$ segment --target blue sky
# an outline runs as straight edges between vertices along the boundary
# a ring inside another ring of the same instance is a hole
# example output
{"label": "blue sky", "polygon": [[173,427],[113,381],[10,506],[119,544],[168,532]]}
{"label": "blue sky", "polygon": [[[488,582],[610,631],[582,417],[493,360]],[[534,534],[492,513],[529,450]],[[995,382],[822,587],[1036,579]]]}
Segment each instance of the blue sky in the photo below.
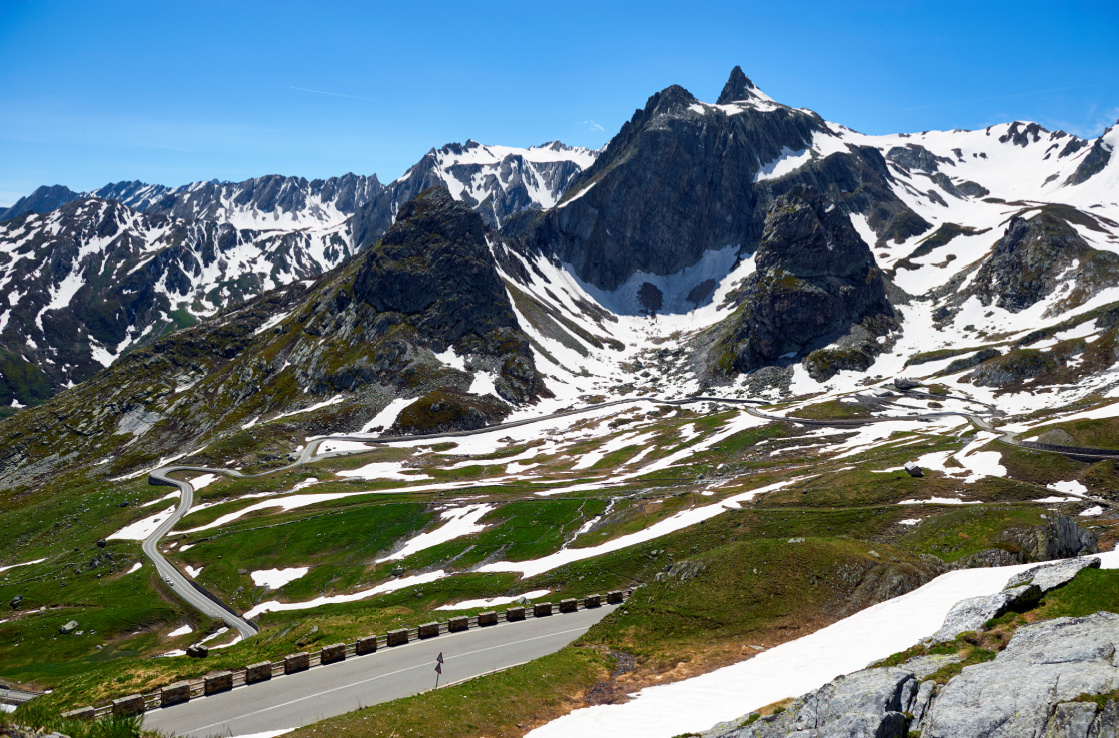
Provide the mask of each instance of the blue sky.
{"label": "blue sky", "polygon": [[714,100],[735,63],[772,97],[868,133],[980,127],[1021,118],[1092,137],[1119,118],[1119,2],[810,2],[456,3],[314,2],[68,2],[0,0],[0,204],[8,204],[41,184],[61,184],[84,191],[111,181],[136,179],[172,185],[208,178],[236,180],[272,173],[325,177],[352,171],[394,180],[431,147],[467,139],[523,146],[555,139],[591,147],[602,146],[653,92],[677,82],[704,100]]}

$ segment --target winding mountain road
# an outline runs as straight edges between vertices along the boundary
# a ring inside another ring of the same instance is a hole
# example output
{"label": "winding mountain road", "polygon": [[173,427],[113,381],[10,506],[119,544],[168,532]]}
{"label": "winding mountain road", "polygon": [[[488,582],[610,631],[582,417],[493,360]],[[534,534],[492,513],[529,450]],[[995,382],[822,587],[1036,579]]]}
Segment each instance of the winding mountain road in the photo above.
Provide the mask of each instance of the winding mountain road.
{"label": "winding mountain road", "polygon": [[[997,429],[979,414],[953,410],[898,416],[840,419],[811,419],[768,414],[749,406],[769,404],[760,400],[703,396],[679,399],[664,399],[649,397],[625,398],[473,430],[404,436],[376,436],[364,434],[341,434],[325,436],[310,440],[291,463],[279,468],[251,475],[244,474],[238,470],[184,465],[164,466],[149,473],[149,483],[177,487],[181,493],[180,503],[173,515],[143,541],[142,548],[159,573],[182,599],[208,616],[220,618],[246,639],[259,632],[259,628],[188,578],[161,555],[158,549],[159,542],[192,507],[194,489],[189,482],[172,477],[174,473],[186,472],[218,474],[234,477],[260,476],[298,467],[310,461],[365,452],[361,450],[342,450],[319,454],[315,453],[324,442],[335,441],[385,444],[466,437],[597,411],[605,408],[638,402],[648,402],[677,406],[705,402],[744,406],[749,414],[767,421],[840,428],[855,428],[879,422],[924,421],[953,416],[965,418],[979,429],[1002,434],[997,440],[1029,450],[1067,455],[1082,459],[1119,458],[1119,450],[1057,446],[1021,440],[1015,432]],[[942,395],[899,389],[900,395],[922,399],[953,399],[984,406],[990,416],[1001,414],[993,405],[962,396]],[[875,396],[874,401],[900,409],[912,410]]]}

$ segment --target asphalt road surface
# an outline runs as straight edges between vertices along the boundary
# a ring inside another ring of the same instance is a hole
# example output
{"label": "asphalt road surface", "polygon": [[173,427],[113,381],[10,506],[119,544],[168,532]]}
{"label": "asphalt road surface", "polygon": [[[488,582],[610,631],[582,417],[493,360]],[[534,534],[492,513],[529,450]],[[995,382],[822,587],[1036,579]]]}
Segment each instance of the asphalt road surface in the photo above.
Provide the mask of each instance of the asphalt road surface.
{"label": "asphalt road surface", "polygon": [[604,607],[470,630],[411,643],[291,675],[274,677],[271,681],[243,687],[214,696],[193,699],[187,703],[145,713],[144,728],[197,738],[216,735],[241,736],[293,728],[368,706],[412,695],[434,688],[436,674],[434,670],[437,655],[442,651],[445,661],[440,686],[517,665],[559,650],[589,629],[617,606]]}
{"label": "asphalt road surface", "polygon": [[151,476],[168,485],[177,487],[181,494],[179,506],[169,519],[162,524],[142,542],[142,551],[153,563],[161,578],[183,599],[191,605],[208,616],[219,618],[238,631],[243,638],[247,638],[259,632],[258,628],[252,623],[238,616],[228,609],[218,604],[196,589],[188,578],[164,558],[158,549],[159,541],[191,508],[193,501],[193,488],[190,483],[167,476],[172,470],[188,470],[182,467],[173,467],[153,472]]}

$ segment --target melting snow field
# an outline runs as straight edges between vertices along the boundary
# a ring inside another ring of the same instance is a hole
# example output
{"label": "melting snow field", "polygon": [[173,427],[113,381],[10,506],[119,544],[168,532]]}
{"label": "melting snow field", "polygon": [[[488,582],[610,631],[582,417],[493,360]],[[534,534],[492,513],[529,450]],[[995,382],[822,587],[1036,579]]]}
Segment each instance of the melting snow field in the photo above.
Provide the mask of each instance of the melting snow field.
{"label": "melting snow field", "polygon": [[277,601],[270,601],[258,604],[244,614],[244,618],[251,619],[262,613],[307,609],[333,604],[352,602],[415,585],[433,582],[445,577],[444,569],[433,572],[391,580],[375,587],[348,594],[320,597],[310,601],[289,603],[281,603]]}
{"label": "melting snow field", "polygon": [[189,634],[194,631],[189,624],[185,624],[180,627],[167,634],[166,638],[173,638]]}
{"label": "melting snow field", "polygon": [[469,600],[442,606],[434,609],[438,610],[451,611],[484,608],[506,605],[523,599],[531,601],[548,595],[552,590],[534,590],[521,595],[509,596],[502,596],[485,599]]}
{"label": "melting snow field", "polygon": [[533,560],[516,562],[502,561],[479,567],[478,572],[516,572],[527,578],[543,573],[572,562],[594,557],[652,540],[711,518],[728,510],[739,508],[738,503],[747,501],[759,494],[776,490],[797,482],[798,477],[773,484],[730,497],[717,503],[682,511],[641,531],[622,536],[597,546],[582,548],[565,548],[553,554]]}
{"label": "melting snow field", "polygon": [[278,589],[295,580],[305,575],[309,571],[309,567],[292,567],[283,569],[258,570],[251,572],[250,576],[254,584],[272,589]]}
{"label": "melting snow field", "polygon": [[161,512],[135,522],[108,536],[107,540],[130,540],[141,541],[149,537],[158,527],[169,519],[175,510],[174,505]]}
{"label": "melting snow field", "polygon": [[46,560],[45,558],[36,559],[36,560],[3,566],[0,566],[0,573],[17,567],[30,565],[40,563]]}
{"label": "melting snow field", "polygon": [[[965,598],[991,594],[1001,589],[1012,575],[1036,565],[1023,565],[947,572],[915,591],[874,606],[809,635],[777,646],[737,664],[676,683],[643,689],[628,703],[579,709],[527,734],[533,738],[564,738],[575,735],[641,736],[645,738],[665,738],[706,729],[719,722],[734,719],[779,700],[800,695],[817,688],[840,675],[863,669],[869,662],[903,650],[939,629],[951,605]],[[1119,551],[1099,554],[1105,568],[1119,568]]]}
{"label": "melting snow field", "polygon": [[410,555],[453,539],[485,530],[486,526],[477,522],[494,508],[494,505],[484,504],[474,504],[442,511],[439,516],[445,521],[443,525],[433,531],[419,534],[405,542],[402,548],[389,556],[379,559],[376,563],[403,559]]}

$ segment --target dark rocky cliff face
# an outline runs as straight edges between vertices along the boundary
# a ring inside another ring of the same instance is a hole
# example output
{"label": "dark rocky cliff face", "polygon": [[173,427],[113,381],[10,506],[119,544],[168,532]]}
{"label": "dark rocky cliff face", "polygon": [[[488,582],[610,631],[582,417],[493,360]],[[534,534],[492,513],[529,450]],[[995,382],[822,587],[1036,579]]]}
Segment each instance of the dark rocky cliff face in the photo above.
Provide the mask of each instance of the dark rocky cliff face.
{"label": "dark rocky cliff face", "polygon": [[436,188],[424,192],[401,208],[397,222],[367,256],[354,278],[354,296],[377,312],[376,324],[386,331],[390,325],[405,325],[411,328],[438,353],[453,345],[458,353],[491,357],[501,377],[497,390],[509,400],[522,401],[535,397],[540,388],[527,338],[520,330],[503,282],[496,272],[496,264],[486,240],[486,229],[481,216],[463,203],[452,199],[446,189]]}
{"label": "dark rocky cliff face", "polygon": [[1068,208],[1050,207],[1029,218],[1014,216],[990,255],[984,260],[971,284],[957,296],[960,302],[975,294],[984,305],[994,304],[1012,312],[1019,312],[1050,296],[1064,282],[1074,283],[1064,301],[1066,308],[1083,302],[1104,287],[1113,285],[1119,274],[1119,254],[1093,249],[1062,216]]}
{"label": "dark rocky cliff face", "polygon": [[788,355],[800,355],[846,333],[854,325],[895,327],[895,313],[886,295],[886,285],[871,253],[855,231],[848,217],[835,204],[808,189],[778,197],[768,209],[763,237],[755,257],[757,271],[749,277],[737,298],[741,306],[722,326],[710,355],[713,369],[723,375],[750,371]]}
{"label": "dark rocky cliff face", "polygon": [[733,245],[750,254],[761,241],[765,214],[772,199],[806,184],[828,195],[843,211],[864,213],[881,238],[904,238],[929,226],[891,193],[886,163],[875,149],[852,147],[826,157],[812,156],[809,162],[783,178],[757,179],[763,165],[812,147],[814,136],[834,136],[818,115],[763,100],[742,70],[736,67],[719,99],[719,107],[701,104],[687,90],[675,85],[655,94],[617,134],[597,161],[578,177],[559,206],[543,214],[525,238],[530,245],[573,265],[578,276],[602,289],[613,290],[635,271],[670,275],[696,263],[705,251]]}
{"label": "dark rocky cliff face", "polygon": [[1113,128],[1108,128],[1100,137],[1095,140],[1090,151],[1082,160],[1075,171],[1066,179],[1066,184],[1074,185],[1083,183],[1104,169],[1110,161],[1112,153],[1111,147],[1102,140]]}

